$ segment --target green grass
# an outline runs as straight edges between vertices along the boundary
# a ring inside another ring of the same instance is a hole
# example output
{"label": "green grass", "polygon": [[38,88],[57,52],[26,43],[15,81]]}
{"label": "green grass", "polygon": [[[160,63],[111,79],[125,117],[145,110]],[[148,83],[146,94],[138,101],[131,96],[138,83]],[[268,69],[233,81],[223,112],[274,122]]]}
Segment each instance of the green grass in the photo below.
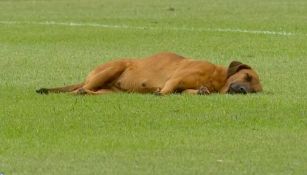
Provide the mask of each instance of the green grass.
{"label": "green grass", "polygon": [[[307,97],[306,93],[307,61],[307,2],[303,0],[200,0],[192,1],[160,0],[156,1],[128,0],[89,0],[35,1],[1,0],[0,5],[0,21],[17,21],[22,23],[12,24],[0,23],[0,170],[6,174],[136,174],[235,174],[305,174],[307,170]],[[36,88],[58,86],[82,81],[88,72],[97,65],[111,59],[121,57],[138,57],[150,55],[162,51],[172,51],[189,57],[203,59],[227,66],[234,58],[250,65],[258,71],[264,88],[264,93],[253,95],[220,95],[200,96],[178,95],[159,97],[152,95],[126,94],[114,94],[102,96],[74,96],[63,94],[43,96],[35,94]],[[38,22],[50,21],[155,27],[156,29],[108,28],[85,26],[73,27],[69,26],[29,24],[21,22]],[[291,36],[256,34],[234,32],[194,31],[178,31],[169,28],[189,28],[206,29],[210,28],[275,31],[282,31],[296,33]]]}

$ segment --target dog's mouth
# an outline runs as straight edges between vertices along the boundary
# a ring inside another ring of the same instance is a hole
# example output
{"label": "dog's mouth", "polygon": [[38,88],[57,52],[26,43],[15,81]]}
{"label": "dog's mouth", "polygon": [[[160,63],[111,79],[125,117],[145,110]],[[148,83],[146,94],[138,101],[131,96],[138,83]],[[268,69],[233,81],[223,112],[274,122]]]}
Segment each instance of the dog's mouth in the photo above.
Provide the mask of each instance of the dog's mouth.
{"label": "dog's mouth", "polygon": [[246,94],[250,92],[249,88],[243,85],[233,83],[231,84],[230,84],[229,88],[227,92],[227,93],[232,94]]}

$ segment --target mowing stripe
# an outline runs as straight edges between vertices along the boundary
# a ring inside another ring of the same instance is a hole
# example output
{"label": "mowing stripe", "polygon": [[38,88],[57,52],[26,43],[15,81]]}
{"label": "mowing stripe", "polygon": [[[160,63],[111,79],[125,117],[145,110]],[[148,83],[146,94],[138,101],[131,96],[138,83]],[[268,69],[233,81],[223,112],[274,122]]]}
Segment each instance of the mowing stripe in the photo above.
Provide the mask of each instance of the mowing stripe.
{"label": "mowing stripe", "polygon": [[0,24],[15,25],[25,24],[30,25],[51,25],[60,26],[81,27],[97,27],[101,28],[122,29],[126,29],[147,30],[163,30],[180,31],[201,32],[216,32],[235,33],[239,33],[258,34],[271,35],[288,36],[301,35],[306,36],[306,34],[300,34],[291,32],[279,31],[275,31],[253,30],[237,29],[225,28],[197,28],[189,27],[191,28],[183,27],[160,27],[144,26],[140,26],[118,25],[102,24],[96,23],[85,23],[67,22],[63,22],[47,21],[43,22],[31,21],[0,21]]}

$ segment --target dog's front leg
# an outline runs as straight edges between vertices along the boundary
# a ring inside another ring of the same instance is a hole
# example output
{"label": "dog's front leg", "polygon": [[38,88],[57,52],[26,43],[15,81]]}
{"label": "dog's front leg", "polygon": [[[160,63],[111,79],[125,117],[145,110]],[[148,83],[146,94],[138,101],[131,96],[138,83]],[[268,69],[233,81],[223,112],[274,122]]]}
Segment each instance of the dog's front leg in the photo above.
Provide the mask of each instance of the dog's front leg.
{"label": "dog's front leg", "polygon": [[166,95],[174,92],[178,87],[181,81],[181,79],[171,79],[167,81],[164,86],[161,90],[156,92],[155,94],[160,95]]}
{"label": "dog's front leg", "polygon": [[202,86],[198,89],[187,89],[181,92],[185,94],[200,95],[209,95],[210,93],[210,92],[207,87]]}

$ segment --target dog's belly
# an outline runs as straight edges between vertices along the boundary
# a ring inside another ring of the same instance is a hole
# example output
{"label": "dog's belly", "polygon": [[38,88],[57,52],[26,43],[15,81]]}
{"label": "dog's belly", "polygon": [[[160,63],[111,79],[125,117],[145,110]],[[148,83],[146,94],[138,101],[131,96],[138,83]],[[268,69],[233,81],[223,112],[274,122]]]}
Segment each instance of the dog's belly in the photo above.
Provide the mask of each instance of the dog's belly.
{"label": "dog's belly", "polygon": [[169,76],[159,74],[159,73],[151,71],[152,70],[127,70],[114,82],[112,84],[113,88],[115,88],[122,91],[129,92],[147,93],[151,93],[156,91],[160,88],[161,89],[162,88],[169,77]]}

